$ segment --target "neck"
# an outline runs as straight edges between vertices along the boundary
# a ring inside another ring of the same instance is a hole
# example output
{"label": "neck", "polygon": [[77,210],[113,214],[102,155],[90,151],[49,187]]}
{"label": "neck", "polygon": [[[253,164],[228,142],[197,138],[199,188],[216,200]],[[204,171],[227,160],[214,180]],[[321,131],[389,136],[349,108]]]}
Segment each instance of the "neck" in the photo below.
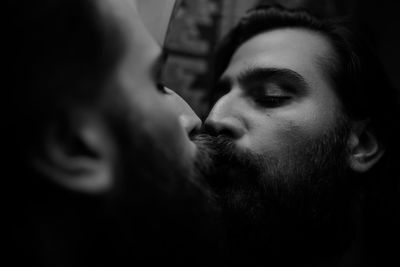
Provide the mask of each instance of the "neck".
{"label": "neck", "polygon": [[322,267],[361,267],[363,263],[362,257],[364,249],[364,229],[365,231],[364,222],[364,217],[362,211],[361,205],[354,205],[354,206],[351,218],[354,222],[354,229],[355,233],[354,238],[350,243],[348,247],[339,257],[332,261],[327,264],[320,265]]}
{"label": "neck", "polygon": [[[88,258],[84,255],[94,254],[96,253],[107,255],[107,251],[97,251],[105,241],[100,240],[104,235],[100,234],[102,230],[101,228],[104,224],[101,220],[101,200],[94,197],[90,197],[75,193],[57,186],[45,180],[36,179],[23,195],[23,201],[21,200],[19,212],[13,219],[11,230],[14,234],[13,241],[16,245],[12,249],[19,252],[19,261],[29,261],[29,266],[83,266],[79,259]],[[99,258],[92,256],[93,259]]]}

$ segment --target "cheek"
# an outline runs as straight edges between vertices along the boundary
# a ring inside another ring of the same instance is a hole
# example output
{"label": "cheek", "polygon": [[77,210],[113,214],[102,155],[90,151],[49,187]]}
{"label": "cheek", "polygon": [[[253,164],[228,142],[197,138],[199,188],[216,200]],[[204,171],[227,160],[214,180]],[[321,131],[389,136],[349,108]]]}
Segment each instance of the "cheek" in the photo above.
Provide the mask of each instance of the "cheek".
{"label": "cheek", "polygon": [[174,146],[178,154],[174,157],[181,157],[189,159],[194,157],[196,152],[196,148],[193,142],[191,142],[185,128],[186,124],[182,121],[182,117],[195,116],[192,110],[190,114],[191,110],[186,102],[176,94],[171,91],[167,94],[159,95],[161,102],[160,100],[159,106],[153,106],[153,113],[156,113],[157,119],[157,123],[154,127],[158,127],[164,146],[168,146],[170,147]]}
{"label": "cheek", "polygon": [[248,138],[248,146],[255,152],[261,154],[281,155],[282,156],[293,148],[298,146],[304,139],[303,129],[296,123],[290,120],[275,119],[271,117],[267,117],[268,122],[263,125],[258,125],[253,131],[249,133]]}
{"label": "cheek", "polygon": [[171,92],[169,89],[168,94],[161,95],[162,98],[164,102],[173,113],[177,116],[181,115],[184,111],[183,104],[183,100],[176,94],[172,91]]}
{"label": "cheek", "polygon": [[175,143],[175,139],[180,139],[180,133],[179,131],[180,127],[177,116],[175,113],[165,101],[165,99],[157,93],[149,90],[154,88],[148,88],[148,91],[137,92],[132,100],[130,115],[135,118],[131,126],[134,131],[141,131],[150,138],[158,145],[167,146],[164,144]]}
{"label": "cheek", "polygon": [[321,101],[317,99],[309,99],[293,105],[286,110],[282,110],[282,112],[276,113],[275,119],[283,123],[282,129],[297,132],[301,135],[309,136],[309,138],[313,138],[318,137],[327,133],[335,126],[336,119],[338,112],[334,101]]}
{"label": "cheek", "polygon": [[242,142],[242,145],[247,147],[255,152],[264,154],[269,153],[284,155],[291,152],[294,149],[301,147],[310,140],[316,139],[330,132],[335,124],[335,112],[333,108],[326,108],[318,104],[304,102],[301,104],[294,105],[286,109],[277,109],[269,114],[263,114],[252,120],[249,132]]}

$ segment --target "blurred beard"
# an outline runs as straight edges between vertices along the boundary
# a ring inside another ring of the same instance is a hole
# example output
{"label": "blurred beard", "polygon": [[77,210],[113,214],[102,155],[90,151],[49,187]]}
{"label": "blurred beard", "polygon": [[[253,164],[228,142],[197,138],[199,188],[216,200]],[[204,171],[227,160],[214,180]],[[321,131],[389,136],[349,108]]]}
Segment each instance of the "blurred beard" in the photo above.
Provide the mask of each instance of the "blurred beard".
{"label": "blurred beard", "polygon": [[227,233],[228,264],[249,266],[268,264],[292,265],[311,264],[339,255],[345,248],[352,237],[352,223],[349,217],[351,201],[354,196],[355,181],[350,177],[346,164],[346,143],[348,132],[346,125],[342,123],[333,131],[318,139],[309,139],[288,148],[286,156],[274,155],[261,155],[238,148],[232,140],[224,136],[213,137],[204,135],[197,138],[213,150],[214,169],[209,173],[207,180],[216,195],[218,203],[222,210]]}

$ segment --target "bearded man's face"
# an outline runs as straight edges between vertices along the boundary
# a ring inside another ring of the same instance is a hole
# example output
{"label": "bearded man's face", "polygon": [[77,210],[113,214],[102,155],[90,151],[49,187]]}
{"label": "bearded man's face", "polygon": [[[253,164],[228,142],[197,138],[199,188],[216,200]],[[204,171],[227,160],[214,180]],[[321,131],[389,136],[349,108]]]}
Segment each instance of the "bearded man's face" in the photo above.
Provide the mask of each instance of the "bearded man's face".
{"label": "bearded man's face", "polygon": [[288,153],[284,155],[263,155],[239,148],[230,137],[222,135],[214,136],[209,135],[199,136],[198,140],[212,148],[214,157],[214,166],[211,172],[207,175],[207,179],[223,212],[223,217],[228,234],[228,245],[233,255],[245,257],[248,264],[250,254],[253,261],[259,261],[258,257],[263,257],[267,255],[281,257],[283,252],[300,257],[308,257],[314,254],[323,257],[330,253],[344,248],[350,237],[344,238],[352,229],[349,206],[355,194],[355,181],[346,165],[346,144],[348,129],[345,121],[338,121],[337,127],[327,134],[316,140],[308,139],[301,143],[288,149]]}
{"label": "bearded man's face", "polygon": [[342,105],[318,61],[322,56],[331,55],[331,46],[324,36],[311,31],[300,29],[278,29],[258,35],[242,44],[233,55],[225,71],[221,76],[218,89],[225,93],[215,104],[204,124],[210,135],[202,139],[214,149],[214,170],[208,181],[214,190],[222,208],[228,231],[228,243],[235,256],[246,255],[246,261],[260,257],[279,257],[287,253],[293,257],[306,257],[313,254],[323,257],[333,249],[341,249],[348,240],[342,236],[351,228],[348,211],[354,188],[347,162],[347,151],[350,121],[344,114]]}

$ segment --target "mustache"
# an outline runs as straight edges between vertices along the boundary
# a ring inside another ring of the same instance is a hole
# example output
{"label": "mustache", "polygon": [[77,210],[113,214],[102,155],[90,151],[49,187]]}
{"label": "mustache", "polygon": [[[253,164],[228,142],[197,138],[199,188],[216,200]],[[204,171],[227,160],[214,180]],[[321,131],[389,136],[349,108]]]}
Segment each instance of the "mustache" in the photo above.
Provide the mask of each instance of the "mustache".
{"label": "mustache", "polygon": [[237,156],[238,152],[236,145],[232,139],[226,136],[222,135],[214,136],[207,134],[200,134],[195,136],[193,140],[198,147],[202,148],[206,148],[210,156],[215,160],[223,156],[229,158],[233,158]]}
{"label": "mustache", "polygon": [[248,150],[243,148],[239,148],[232,138],[225,135],[221,135],[215,136],[208,134],[205,133],[194,136],[193,140],[197,146],[207,151],[207,153],[215,165],[223,163],[228,163],[230,164],[235,163],[241,166],[251,166],[255,165],[259,167],[264,165],[264,158],[260,155],[254,153]]}
{"label": "mustache", "polygon": [[266,163],[264,158],[260,155],[251,152],[238,146],[230,137],[222,135],[214,136],[207,134],[200,134],[195,136],[194,141],[199,147],[206,147],[209,158],[209,166],[208,171],[204,176],[207,183],[215,190],[222,189],[228,184],[233,185],[247,184],[260,185],[259,175],[266,169]]}

